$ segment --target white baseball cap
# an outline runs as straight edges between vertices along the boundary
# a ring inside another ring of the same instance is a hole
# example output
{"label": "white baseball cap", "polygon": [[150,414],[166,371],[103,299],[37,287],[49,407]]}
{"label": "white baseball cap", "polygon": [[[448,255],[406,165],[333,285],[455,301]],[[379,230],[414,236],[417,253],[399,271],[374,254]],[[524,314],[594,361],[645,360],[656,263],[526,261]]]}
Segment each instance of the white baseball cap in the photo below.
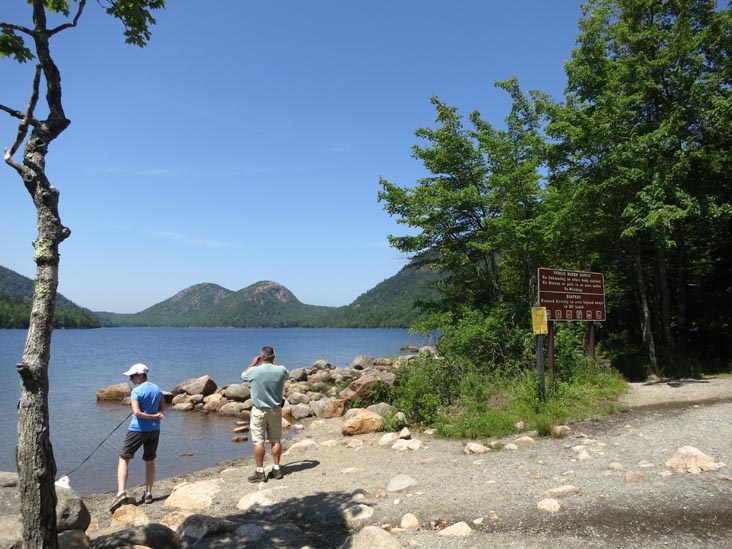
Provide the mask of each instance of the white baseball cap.
{"label": "white baseball cap", "polygon": [[128,376],[140,374],[147,374],[149,368],[144,364],[138,363],[133,365],[125,372],[121,375]]}

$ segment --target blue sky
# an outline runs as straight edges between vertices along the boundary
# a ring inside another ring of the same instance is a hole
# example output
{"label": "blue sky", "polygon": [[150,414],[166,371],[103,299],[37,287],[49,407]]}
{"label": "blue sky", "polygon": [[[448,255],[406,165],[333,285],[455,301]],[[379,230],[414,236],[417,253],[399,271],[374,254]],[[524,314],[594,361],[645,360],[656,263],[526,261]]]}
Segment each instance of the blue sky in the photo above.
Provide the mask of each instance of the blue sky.
{"label": "blue sky", "polygon": [[[124,44],[120,23],[105,15],[96,2],[89,2],[78,27],[57,35],[50,45],[62,73],[65,111],[73,124],[51,145],[46,172],[61,194],[60,215],[73,234],[62,244],[59,292],[86,308],[124,313],[137,312],[195,284],[210,281],[235,291],[261,280],[279,281],[307,304],[342,306],[400,270],[407,259],[388,246],[387,234],[404,234],[408,229],[386,214],[377,200],[380,176],[400,185],[411,185],[426,173],[411,153],[417,127],[434,126],[433,94],[465,115],[476,109],[492,124],[500,125],[510,108],[506,94],[492,84],[516,75],[523,90],[538,89],[560,99],[565,86],[564,60],[572,55],[581,3],[568,0],[479,0],[263,1],[219,0],[211,3],[169,0],[167,9],[157,12],[151,43],[144,50]],[[0,163],[0,265],[33,278],[32,241],[36,235],[35,208],[15,171]],[[24,110],[31,84],[33,65],[0,59],[0,104]],[[4,0],[0,20],[30,26],[26,0]],[[0,145],[6,149],[15,137],[16,122],[0,111]]]}

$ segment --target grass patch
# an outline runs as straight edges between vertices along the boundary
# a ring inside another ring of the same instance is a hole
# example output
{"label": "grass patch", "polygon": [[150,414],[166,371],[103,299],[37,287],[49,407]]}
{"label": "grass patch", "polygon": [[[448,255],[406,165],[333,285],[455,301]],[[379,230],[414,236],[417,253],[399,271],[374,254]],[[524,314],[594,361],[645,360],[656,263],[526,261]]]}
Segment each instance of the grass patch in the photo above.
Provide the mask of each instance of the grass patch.
{"label": "grass patch", "polygon": [[523,422],[523,430],[536,430],[539,436],[554,436],[554,426],[620,411],[615,401],[628,385],[621,375],[605,365],[578,357],[574,362],[565,365],[552,383],[547,377],[545,399],[540,398],[538,377],[534,372],[526,370],[507,374],[503,372],[484,372],[469,368],[460,371],[443,361],[437,366],[428,359],[418,362],[398,374],[397,384],[392,391],[395,406],[406,413],[410,423],[435,426],[437,436],[467,438],[501,437],[517,433],[521,430],[516,424]]}

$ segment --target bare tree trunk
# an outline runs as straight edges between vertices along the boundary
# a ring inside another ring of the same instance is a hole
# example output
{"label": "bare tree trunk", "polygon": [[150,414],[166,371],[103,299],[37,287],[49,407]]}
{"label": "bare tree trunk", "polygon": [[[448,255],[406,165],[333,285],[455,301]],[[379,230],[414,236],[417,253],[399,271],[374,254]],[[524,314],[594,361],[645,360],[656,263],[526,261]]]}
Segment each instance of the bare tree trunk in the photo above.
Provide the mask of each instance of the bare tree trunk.
{"label": "bare tree trunk", "polygon": [[666,263],[667,261],[665,252],[662,244],[657,244],[657,259],[659,275],[660,300],[661,308],[660,321],[661,327],[666,343],[666,351],[664,354],[667,358],[669,364],[675,367],[675,350],[676,344],[672,329],[671,320],[671,300]]}
{"label": "bare tree trunk", "polygon": [[[50,183],[45,175],[46,157],[49,145],[70,123],[64,114],[61,102],[61,80],[59,72],[50,54],[44,4],[42,0],[33,0],[34,40],[38,61],[29,106],[25,113],[10,112],[21,119],[16,142],[4,153],[5,162],[17,171],[32,199],[37,213],[38,238],[33,242],[36,267],[35,287],[28,333],[22,359],[17,368],[20,378],[20,395],[18,407],[18,441],[16,452],[23,530],[22,548],[27,549],[54,549],[58,547],[57,535],[55,479],[56,469],[50,437],[48,394],[48,373],[54,312],[58,282],[59,245],[71,232],[62,225],[58,212],[59,193]],[[34,112],[40,93],[41,74],[46,80],[46,100],[49,110],[48,118],[42,122],[34,118]],[[25,145],[22,165],[11,158],[26,136],[30,125],[33,130]]]}
{"label": "bare tree trunk", "polygon": [[655,344],[653,330],[651,315],[648,299],[648,294],[645,281],[643,274],[643,269],[640,245],[637,241],[635,244],[635,259],[634,264],[635,270],[641,309],[641,326],[643,338],[646,346],[652,370],[657,375],[661,375],[659,367]]}
{"label": "bare tree trunk", "polygon": [[58,246],[71,232],[61,224],[58,212],[58,191],[51,186],[44,173],[49,136],[35,129],[25,148],[23,167],[15,164],[33,200],[37,213],[38,238],[33,242],[35,262],[37,266],[33,301],[28,333],[21,363],[16,366],[21,380],[18,414],[18,442],[16,453],[23,521],[23,548],[57,548],[57,540],[55,479],[56,469],[50,437],[48,397],[48,373],[59,264]]}

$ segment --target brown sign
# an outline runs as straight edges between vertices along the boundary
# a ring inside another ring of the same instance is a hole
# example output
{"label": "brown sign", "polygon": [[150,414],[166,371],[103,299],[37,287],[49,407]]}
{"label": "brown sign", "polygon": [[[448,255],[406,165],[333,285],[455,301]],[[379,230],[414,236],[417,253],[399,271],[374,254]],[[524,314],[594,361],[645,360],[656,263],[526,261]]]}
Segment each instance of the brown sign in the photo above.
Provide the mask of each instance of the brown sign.
{"label": "brown sign", "polygon": [[606,317],[604,293],[604,276],[600,273],[539,268],[538,273],[538,293],[539,307],[546,307],[547,319],[551,321],[605,321]]}

